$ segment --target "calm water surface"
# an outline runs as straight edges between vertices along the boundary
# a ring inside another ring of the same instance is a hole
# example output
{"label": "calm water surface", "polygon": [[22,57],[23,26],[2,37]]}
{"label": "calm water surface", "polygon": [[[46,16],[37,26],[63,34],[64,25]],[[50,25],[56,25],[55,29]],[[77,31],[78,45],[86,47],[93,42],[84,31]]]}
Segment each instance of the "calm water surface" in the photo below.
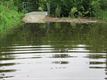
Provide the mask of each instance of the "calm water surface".
{"label": "calm water surface", "polygon": [[48,24],[26,24],[21,27],[17,28],[19,29],[14,30],[4,37],[0,39],[0,80],[107,80],[107,25],[105,24],[79,24],[59,23],[52,23]]}

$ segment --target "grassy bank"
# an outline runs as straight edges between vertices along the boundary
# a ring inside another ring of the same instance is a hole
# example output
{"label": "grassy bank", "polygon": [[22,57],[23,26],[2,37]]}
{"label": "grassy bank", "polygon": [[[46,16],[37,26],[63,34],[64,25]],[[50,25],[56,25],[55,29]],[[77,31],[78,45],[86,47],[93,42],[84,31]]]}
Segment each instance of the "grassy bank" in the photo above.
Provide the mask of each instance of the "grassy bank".
{"label": "grassy bank", "polygon": [[19,12],[18,12],[16,8],[10,8],[4,5],[0,5],[0,35],[5,33],[10,32],[8,31],[12,29],[16,27],[14,26],[17,26],[21,21],[21,19],[23,15],[23,13]]}

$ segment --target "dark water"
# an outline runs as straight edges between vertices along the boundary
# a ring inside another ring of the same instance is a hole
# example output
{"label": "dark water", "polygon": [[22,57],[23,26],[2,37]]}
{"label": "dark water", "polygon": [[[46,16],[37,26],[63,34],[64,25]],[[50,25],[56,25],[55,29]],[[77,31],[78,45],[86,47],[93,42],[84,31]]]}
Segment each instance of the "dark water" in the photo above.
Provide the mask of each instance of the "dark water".
{"label": "dark water", "polygon": [[7,35],[3,38],[0,39],[0,80],[107,80],[107,25],[105,24],[79,24],[59,23],[51,23],[49,24],[25,24],[24,26],[17,28],[19,29],[14,30]]}

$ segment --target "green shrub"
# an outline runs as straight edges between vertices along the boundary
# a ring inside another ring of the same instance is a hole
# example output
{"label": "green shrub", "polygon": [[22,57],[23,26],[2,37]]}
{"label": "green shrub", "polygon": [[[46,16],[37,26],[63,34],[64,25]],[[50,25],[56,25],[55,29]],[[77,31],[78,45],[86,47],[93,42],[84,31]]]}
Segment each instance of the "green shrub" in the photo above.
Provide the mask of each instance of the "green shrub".
{"label": "green shrub", "polygon": [[4,5],[0,5],[0,33],[3,33],[7,31],[17,25],[21,20],[21,18],[23,14],[19,12],[18,13],[16,9],[12,9]]}

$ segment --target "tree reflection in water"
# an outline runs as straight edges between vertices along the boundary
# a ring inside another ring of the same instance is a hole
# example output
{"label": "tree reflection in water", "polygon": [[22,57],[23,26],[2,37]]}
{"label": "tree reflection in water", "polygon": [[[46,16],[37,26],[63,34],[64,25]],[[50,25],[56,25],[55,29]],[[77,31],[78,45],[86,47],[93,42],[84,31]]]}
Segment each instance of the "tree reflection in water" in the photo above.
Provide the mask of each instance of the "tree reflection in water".
{"label": "tree reflection in water", "polygon": [[[79,24],[61,23],[51,23],[47,24],[26,24],[23,26],[15,30],[9,34],[8,34],[4,37],[0,39],[0,76],[5,77],[6,77],[10,76],[5,74],[10,73],[11,75],[11,72],[15,73],[19,70],[23,72],[24,70],[29,70],[29,68],[33,71],[31,74],[27,73],[26,74],[28,74],[32,76],[32,73],[34,73],[38,75],[37,73],[39,73],[38,68],[40,69],[44,69],[42,70],[48,72],[50,69],[55,71],[62,70],[62,72],[65,70],[72,70],[69,72],[77,72],[77,73],[83,69],[84,71],[86,68],[86,73],[90,72],[90,70],[96,70],[96,75],[98,70],[101,70],[101,72],[107,75],[107,53],[105,53],[105,48],[107,48],[107,33],[106,35],[107,29],[107,24]],[[27,65],[26,69],[23,66],[23,65]],[[18,64],[20,64],[21,67],[20,68]],[[21,74],[21,76],[24,75],[24,74]],[[14,77],[17,75],[13,75]],[[45,67],[42,66],[46,65],[45,66]],[[78,77],[81,78],[81,76]],[[12,61],[14,62],[9,62]],[[40,65],[39,67],[37,66]],[[105,60],[106,58],[106,62]]]}

